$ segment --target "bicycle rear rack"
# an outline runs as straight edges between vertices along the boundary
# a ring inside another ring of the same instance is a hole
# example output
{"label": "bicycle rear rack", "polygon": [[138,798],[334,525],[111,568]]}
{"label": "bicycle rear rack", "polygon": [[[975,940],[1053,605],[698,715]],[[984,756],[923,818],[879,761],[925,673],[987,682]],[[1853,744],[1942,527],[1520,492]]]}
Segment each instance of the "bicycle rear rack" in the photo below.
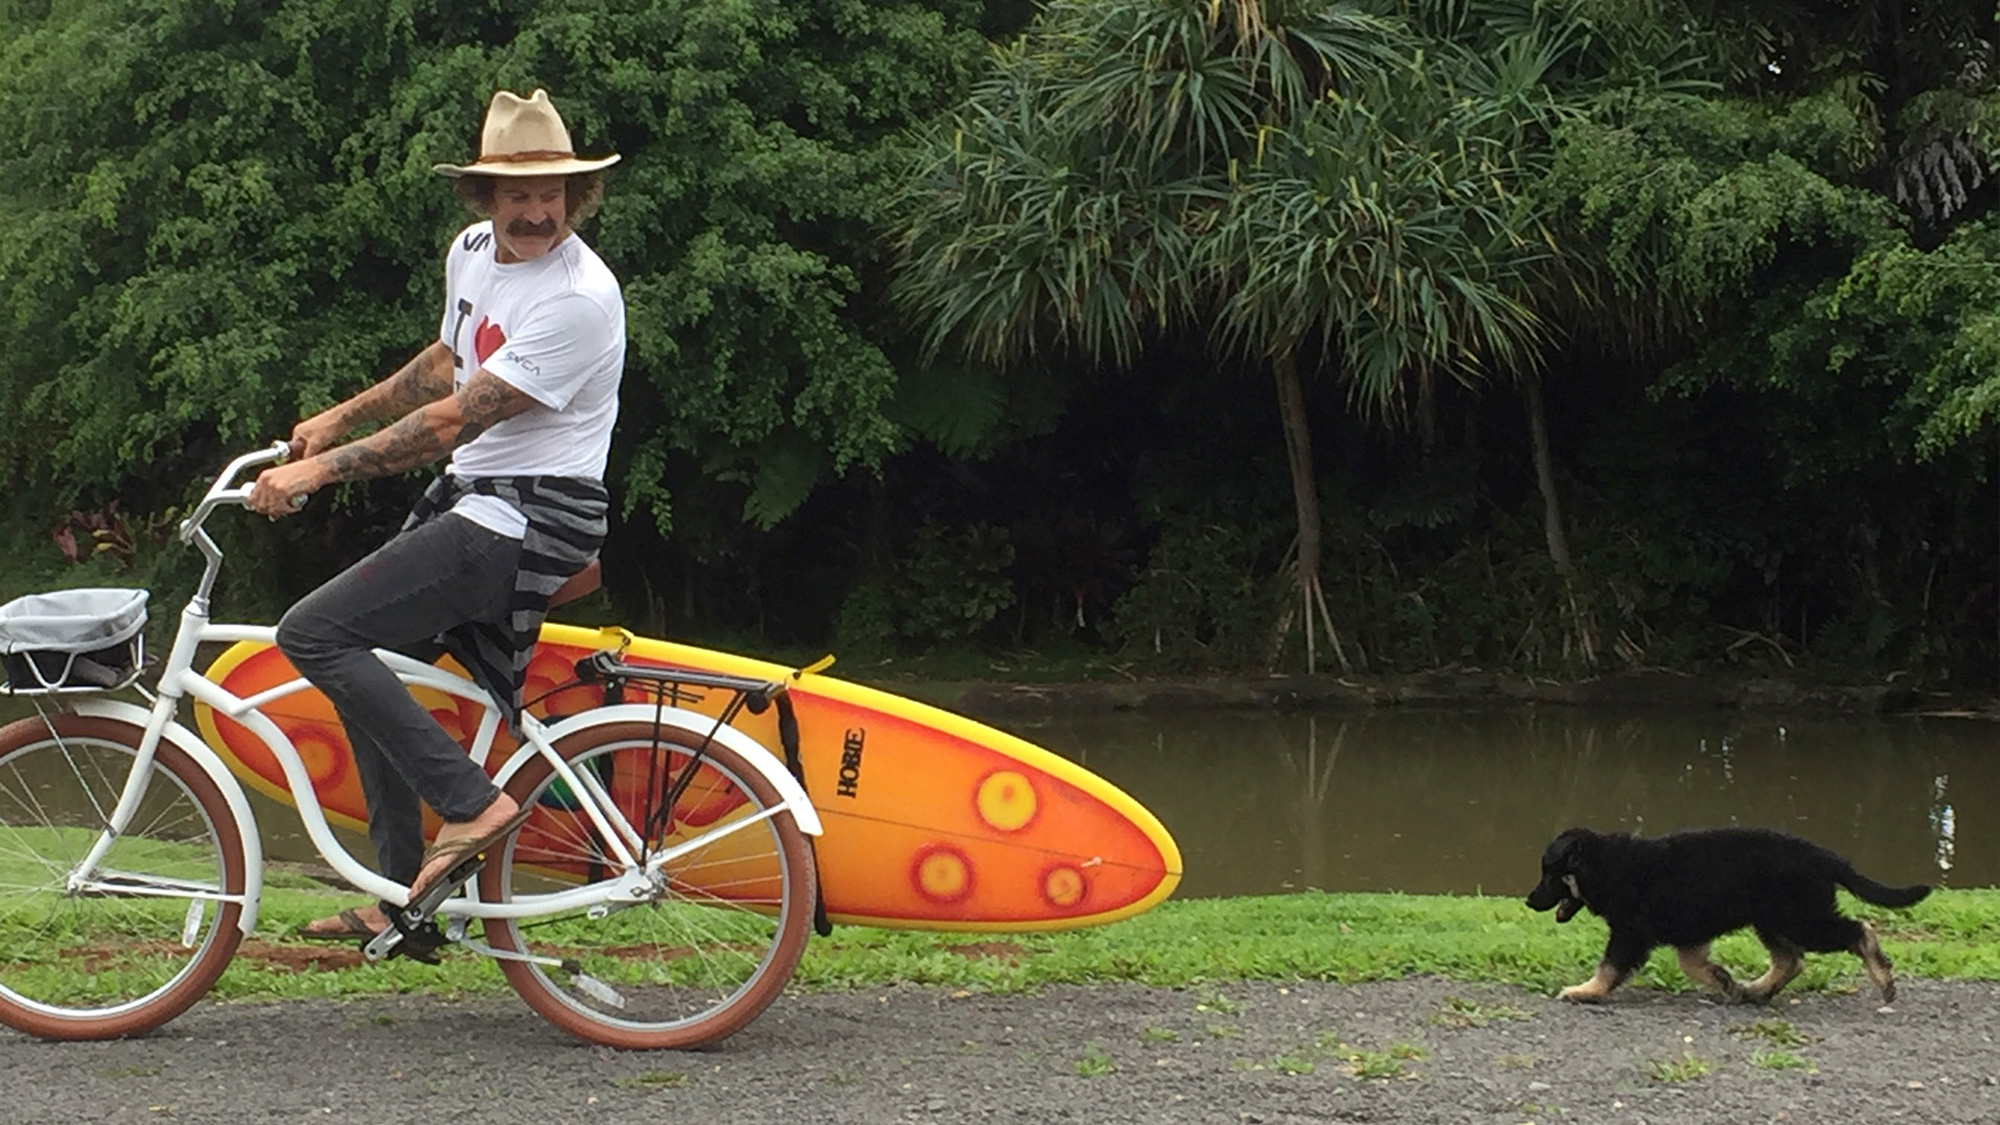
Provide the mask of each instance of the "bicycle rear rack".
{"label": "bicycle rear rack", "polygon": [[[800,752],[799,728],[786,682],[687,669],[626,663],[614,652],[600,651],[578,660],[574,668],[578,682],[602,684],[606,707],[624,702],[626,688],[635,681],[648,685],[656,708],[655,743],[661,726],[656,715],[666,707],[703,702],[703,694],[684,690],[689,687],[732,692],[699,745],[692,748],[690,765],[675,779],[648,821],[648,838],[664,829],[664,823],[652,823],[654,817],[663,819],[695,777],[705,751],[721,728],[729,725],[742,711],[760,715],[775,703],[780,746],[786,767],[803,789],[808,787]],[[815,896],[814,931],[824,937],[832,929],[821,896]]]}

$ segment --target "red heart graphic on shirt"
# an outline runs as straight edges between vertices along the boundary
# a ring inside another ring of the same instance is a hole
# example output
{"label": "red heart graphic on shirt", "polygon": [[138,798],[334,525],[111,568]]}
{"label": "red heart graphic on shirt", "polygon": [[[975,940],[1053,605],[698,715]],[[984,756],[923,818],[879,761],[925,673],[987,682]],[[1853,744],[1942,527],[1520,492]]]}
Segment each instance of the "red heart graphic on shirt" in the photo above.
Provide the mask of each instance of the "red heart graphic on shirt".
{"label": "red heart graphic on shirt", "polygon": [[474,349],[477,364],[483,366],[488,357],[506,341],[506,335],[499,325],[483,317],[474,337]]}

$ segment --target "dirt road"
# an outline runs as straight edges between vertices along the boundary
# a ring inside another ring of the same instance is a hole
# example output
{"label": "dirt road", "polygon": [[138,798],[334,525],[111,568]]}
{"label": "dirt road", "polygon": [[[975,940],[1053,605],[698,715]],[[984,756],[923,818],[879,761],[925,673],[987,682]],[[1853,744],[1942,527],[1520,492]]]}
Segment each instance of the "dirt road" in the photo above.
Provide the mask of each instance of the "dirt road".
{"label": "dirt road", "polygon": [[1176,991],[1117,985],[998,997],[912,987],[786,997],[742,1034],[706,1053],[625,1054],[579,1045],[554,1032],[510,996],[465,1001],[401,996],[348,1002],[205,1003],[147,1039],[99,1044],[48,1044],[0,1034],[1,1120],[21,1122],[382,1122],[472,1118],[501,1123],[630,1122],[634,1123],[1169,1122],[1677,1123],[2000,1122],[2000,984],[1907,980],[1892,1010],[1868,994],[1782,996],[1770,1009],[1727,1008],[1695,996],[1628,992],[1603,1008],[1574,1007],[1514,989],[1415,980],[1362,986],[1241,984]]}

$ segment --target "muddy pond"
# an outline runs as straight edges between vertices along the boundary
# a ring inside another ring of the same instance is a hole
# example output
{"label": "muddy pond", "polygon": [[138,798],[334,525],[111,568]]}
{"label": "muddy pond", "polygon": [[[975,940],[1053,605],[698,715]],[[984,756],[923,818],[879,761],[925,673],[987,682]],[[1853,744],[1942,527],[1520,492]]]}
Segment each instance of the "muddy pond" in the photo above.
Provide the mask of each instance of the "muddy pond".
{"label": "muddy pond", "polygon": [[1653,834],[1691,826],[1754,825],[1793,831],[1841,852],[1880,881],[1991,887],[2000,876],[2000,728],[1971,719],[1805,715],[1727,710],[1693,712],[1540,708],[1455,711],[1402,708],[1313,714],[1198,712],[1002,720],[996,723],[1108,778],[1156,813],[1185,853],[1183,897],[1270,894],[1302,889],[1522,894],[1535,882],[1540,851],[1551,836],[1570,825]]}

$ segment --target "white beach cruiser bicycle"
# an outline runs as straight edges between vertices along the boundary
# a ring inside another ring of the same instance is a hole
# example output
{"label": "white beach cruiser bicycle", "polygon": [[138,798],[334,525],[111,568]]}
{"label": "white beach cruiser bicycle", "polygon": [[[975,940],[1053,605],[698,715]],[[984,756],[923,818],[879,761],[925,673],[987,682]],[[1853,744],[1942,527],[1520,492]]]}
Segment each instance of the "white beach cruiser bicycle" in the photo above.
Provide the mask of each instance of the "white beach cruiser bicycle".
{"label": "white beach cruiser bicycle", "polygon": [[[332,833],[299,750],[262,709],[311,687],[301,678],[241,699],[194,669],[202,642],[272,642],[274,627],[211,623],[210,599],[223,554],[202,526],[216,508],[244,504],[247,470],[284,459],[283,443],[232,460],[178,531],[207,561],[153,689],[139,685],[146,592],[97,590],[35,595],[0,607],[0,646],[11,693],[35,698],[38,714],[0,728],[0,1023],[49,1040],[109,1038],[145,1032],[181,1014],[210,988],[256,923],[265,873],[260,836],[244,791],[221,757],[176,716],[188,696],[248,729],[277,759],[310,841],[337,874],[361,892],[400,906],[398,925],[366,943],[369,960],[448,942],[496,960],[513,989],[550,1022],[589,1042],[635,1049],[701,1046],[739,1030],[766,1007],[791,979],[812,922],[816,881],[810,840],[821,824],[802,786],[766,747],[726,723],[737,708],[782,703],[785,683],[627,665],[609,650],[578,664],[578,682],[606,685],[605,705],[546,722],[524,713],[521,742],[494,771],[496,783],[533,813],[521,830],[461,865],[419,900],[356,860]],[[470,753],[483,764],[496,753],[502,716],[473,681],[401,654],[379,653],[405,683],[485,707]],[[690,684],[736,694],[721,719],[674,706]],[[149,707],[107,696],[121,689],[139,693]]]}

